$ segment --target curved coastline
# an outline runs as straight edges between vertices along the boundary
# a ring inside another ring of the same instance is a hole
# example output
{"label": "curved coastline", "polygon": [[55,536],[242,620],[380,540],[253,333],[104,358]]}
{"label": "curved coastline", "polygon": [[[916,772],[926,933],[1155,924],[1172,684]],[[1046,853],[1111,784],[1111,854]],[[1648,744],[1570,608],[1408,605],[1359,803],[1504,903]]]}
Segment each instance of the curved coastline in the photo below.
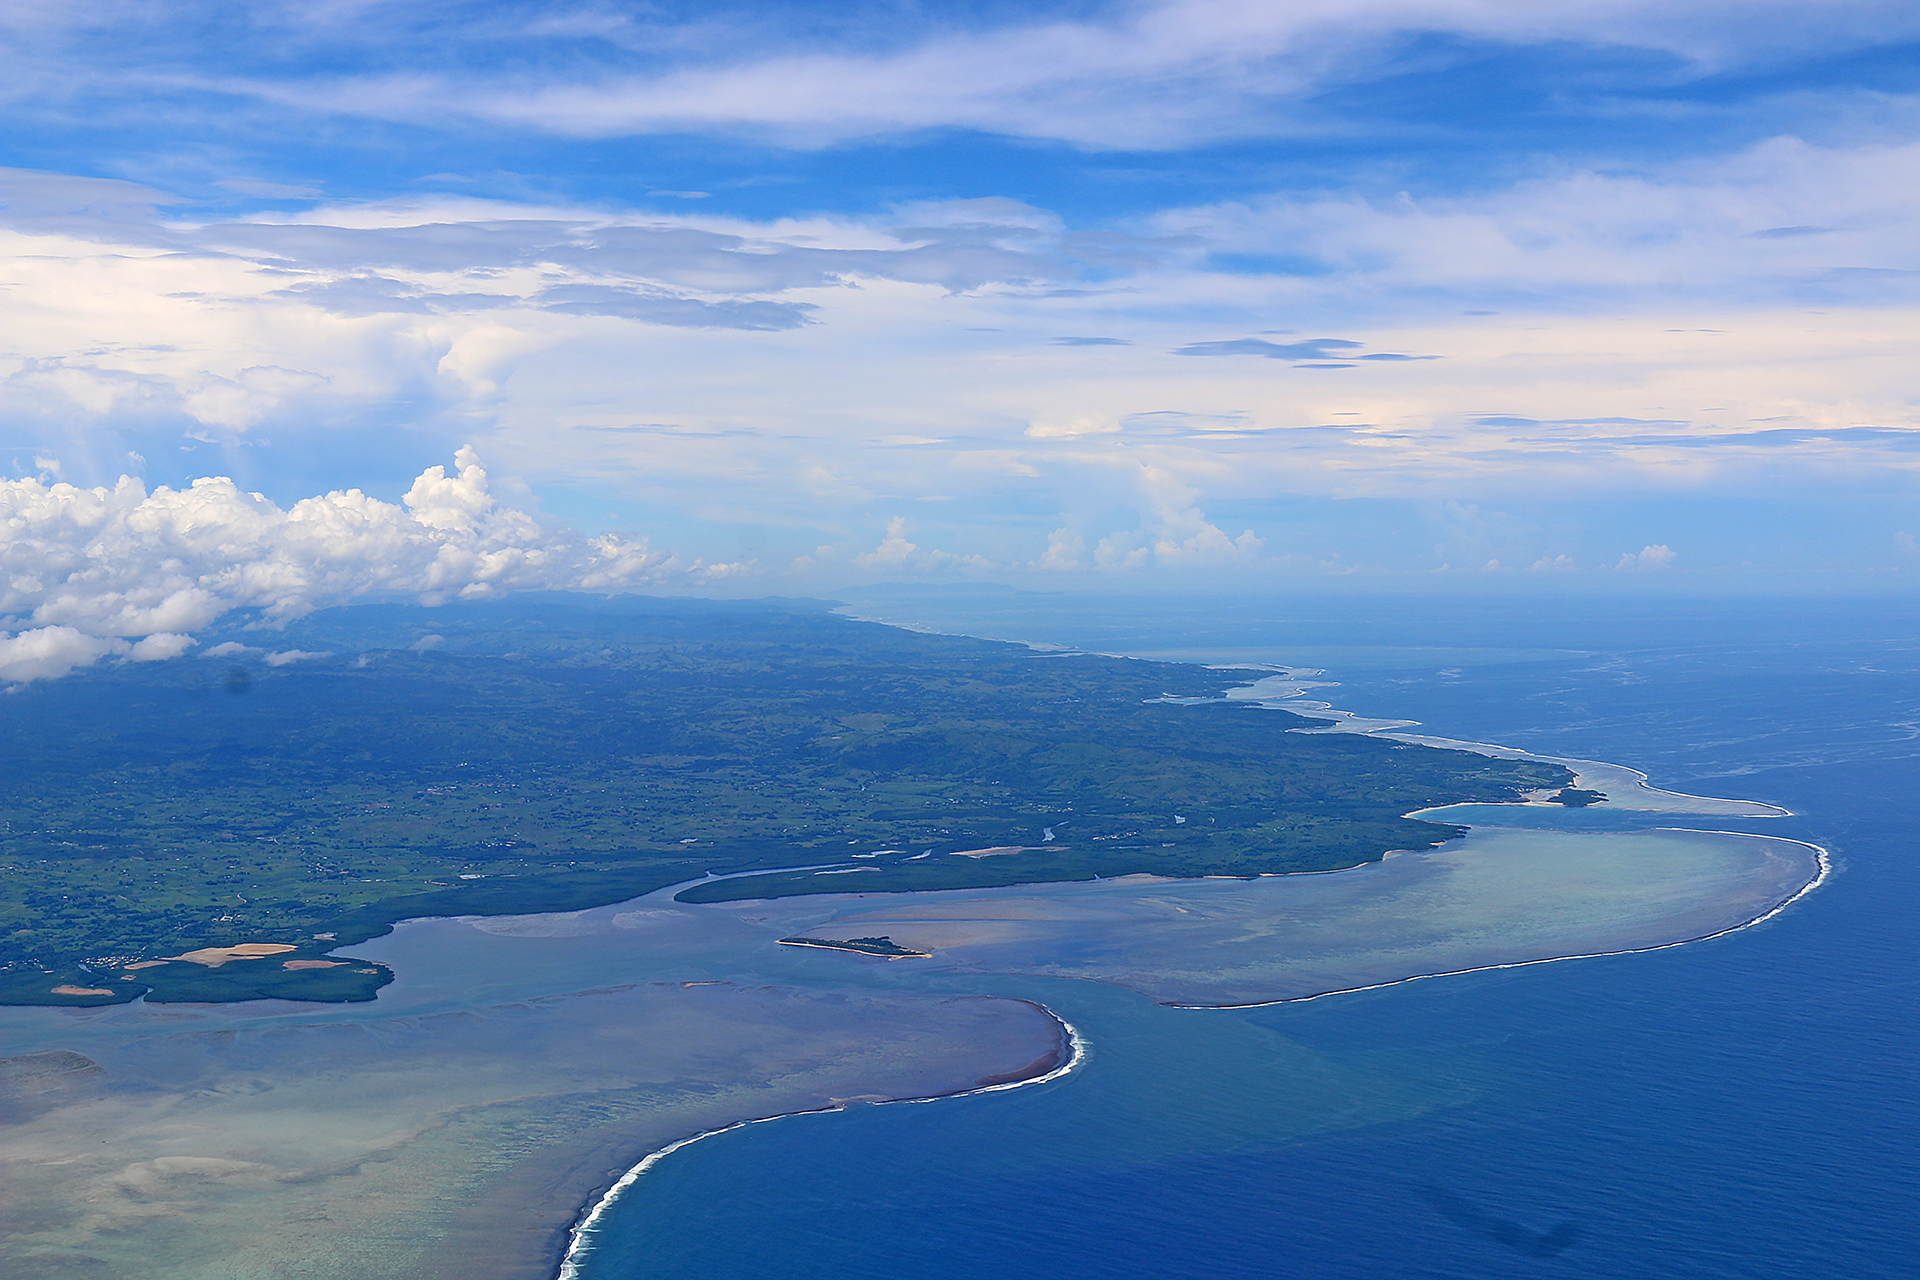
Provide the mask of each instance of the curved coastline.
{"label": "curved coastline", "polygon": [[[1625,778],[1636,793],[1632,798],[1655,802],[1649,807],[1619,803],[1620,797],[1609,796],[1617,807],[1643,812],[1696,813],[1701,816],[1767,818],[1792,816],[1791,809],[1752,799],[1703,796],[1652,786],[1648,773],[1631,767],[1592,759],[1547,756],[1519,748],[1405,731],[1420,726],[1420,721],[1372,719],[1336,709],[1331,703],[1288,695],[1273,697],[1250,696],[1265,681],[1282,677],[1269,676],[1231,689],[1218,700],[1247,702],[1304,716],[1332,718],[1326,726],[1291,730],[1303,734],[1345,733],[1443,749],[1464,750],[1496,758],[1517,759],[1561,765],[1575,773],[1574,785],[1600,789],[1613,778]],[[1404,816],[1423,817],[1441,812],[1453,806],[1437,806]],[[1316,682],[1305,687],[1328,687],[1338,682]],[[1214,669],[1230,670],[1236,667],[1225,666]],[[1305,674],[1299,668],[1289,674]],[[1734,811],[1743,805],[1748,812]]]}
{"label": "curved coastline", "polygon": [[[802,1115],[828,1114],[847,1109],[843,1103],[750,1118],[684,1137],[647,1154],[589,1202],[568,1229],[554,1280],[580,1280],[580,1266],[590,1251],[592,1236],[604,1216],[626,1191],[664,1158],[701,1140],[754,1125]],[[1011,1090],[1048,1083],[1074,1072],[1086,1059],[1090,1046],[1078,1029],[1052,1008],[1038,1001],[1020,1000],[1052,1018],[1059,1028],[1060,1043],[1049,1057],[1054,1059],[1041,1074],[1011,1079],[992,1077],[970,1088],[931,1095],[889,1099],[868,1105],[923,1104]],[[1029,1065],[1028,1071],[1049,1061],[1046,1056]]]}
{"label": "curved coastline", "polygon": [[[1810,842],[1789,840],[1815,852],[1816,874],[1798,889],[1750,920],[1700,935],[1652,945],[1615,950],[1576,953],[1412,975],[1388,981],[1269,1000],[1235,1003],[1159,1002],[1163,1007],[1200,1010],[1226,1010],[1259,1008],[1298,1003],[1403,985],[1416,981],[1579,960],[1650,953],[1705,942],[1748,930],[1775,918],[1800,899],[1824,885],[1834,872],[1830,850]],[[1701,830],[1697,828],[1655,828],[1659,830]],[[1747,835],[1739,832],[1713,832],[1709,834]]]}
{"label": "curved coastline", "polygon": [[[1046,657],[1100,656],[1200,666],[1212,670],[1263,673],[1206,701],[1244,702],[1333,721],[1325,726],[1292,730],[1304,734],[1347,733],[1507,758],[1558,764],[1573,770],[1580,786],[1581,765],[1630,776],[1638,789],[1657,799],[1663,797],[1715,806],[1700,815],[1749,818],[1793,816],[1791,809],[1758,800],[1690,795],[1653,786],[1646,772],[1604,761],[1541,755],[1521,748],[1405,732],[1422,726],[1420,721],[1373,718],[1335,708],[1332,703],[1305,696],[1308,690],[1340,687],[1340,681],[1313,679],[1327,674],[1327,669],[1253,660],[1212,662],[1199,658],[1150,657],[1112,650],[1092,649],[1012,636],[989,636],[970,631],[947,631],[936,627],[890,619],[862,611],[858,606],[844,606],[834,611],[841,616],[926,634],[971,637],[1020,644]],[[1735,813],[1718,806],[1746,806],[1766,812]],[[1686,812],[1684,808],[1653,808],[1651,812]],[[1259,687],[1271,682],[1280,686],[1266,692]],[[1410,817],[1437,811],[1423,809]]]}

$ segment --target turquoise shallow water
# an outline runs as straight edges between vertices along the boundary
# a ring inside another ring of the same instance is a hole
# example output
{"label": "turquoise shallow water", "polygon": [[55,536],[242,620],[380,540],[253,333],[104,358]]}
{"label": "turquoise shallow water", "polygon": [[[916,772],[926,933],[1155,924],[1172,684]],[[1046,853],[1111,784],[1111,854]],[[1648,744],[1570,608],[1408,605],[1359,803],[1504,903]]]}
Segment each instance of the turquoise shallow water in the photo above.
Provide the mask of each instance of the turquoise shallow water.
{"label": "turquoise shallow water", "polygon": [[[1116,987],[1068,979],[929,974],[919,980],[1042,998],[1081,1028],[1093,1047],[1081,1071],[1013,1094],[778,1121],[696,1143],[660,1163],[617,1204],[581,1273],[591,1280],[683,1277],[1277,1276],[1326,1277],[1891,1277],[1911,1274],[1911,1202],[1920,1185],[1911,915],[1920,899],[1907,822],[1885,799],[1913,793],[1920,673],[1900,639],[1757,641],[1670,617],[1597,658],[1574,638],[1535,633],[1525,643],[1588,652],[1436,669],[1416,654],[1397,670],[1373,645],[1367,670],[1327,696],[1362,714],[1420,719],[1429,731],[1647,768],[1661,784],[1780,802],[1794,818],[1711,822],[1833,846],[1841,874],[1768,924],[1690,947],[1450,977],[1257,1010],[1177,1010]],[[1179,636],[1056,612],[981,630],[1117,648],[1180,647]],[[1620,816],[1569,815],[1569,824],[1619,825]]]}

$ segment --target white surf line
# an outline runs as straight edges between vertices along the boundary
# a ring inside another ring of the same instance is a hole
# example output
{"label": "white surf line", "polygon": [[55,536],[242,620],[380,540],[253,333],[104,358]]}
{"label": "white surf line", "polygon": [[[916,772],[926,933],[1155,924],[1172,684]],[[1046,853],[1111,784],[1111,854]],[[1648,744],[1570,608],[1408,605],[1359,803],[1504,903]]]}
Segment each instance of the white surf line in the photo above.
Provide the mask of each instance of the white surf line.
{"label": "white surf line", "polygon": [[[1335,722],[1324,729],[1293,731],[1307,733],[1345,733],[1510,758],[1572,766],[1596,765],[1635,776],[1643,789],[1657,795],[1730,804],[1745,804],[1774,810],[1771,814],[1699,815],[1753,817],[1792,816],[1792,811],[1766,802],[1739,798],[1699,796],[1652,786],[1648,774],[1627,766],[1601,761],[1543,756],[1525,749],[1401,732],[1421,725],[1420,721],[1379,719],[1337,709],[1331,703],[1291,696],[1263,698],[1232,698],[1231,690],[1215,698],[1194,699],[1201,702],[1247,702],[1307,717],[1328,716]],[[1341,681],[1311,681],[1311,677],[1328,674],[1329,669],[1252,661],[1219,663],[1163,658],[1140,658],[1136,655],[1012,638],[984,636],[971,632],[944,632],[930,626],[899,622],[852,612],[861,606],[849,605],[831,611],[835,615],[923,634],[974,638],[1019,645],[1049,656],[1097,656],[1189,666],[1218,671],[1259,670],[1305,682],[1305,688],[1337,688]],[[1244,692],[1261,682],[1256,680],[1233,687]],[[1372,721],[1372,727],[1357,727],[1360,723]]]}
{"label": "white surf line", "polygon": [[890,1100],[886,1105],[893,1103],[920,1104],[1013,1090],[1046,1083],[1065,1077],[1081,1066],[1091,1048],[1090,1044],[1077,1028],[1044,1003],[1036,1001],[1025,1001],[1041,1009],[1059,1023],[1066,1035],[1068,1051],[1064,1059],[1046,1074],[1027,1080],[1011,1081],[983,1086],[961,1092],[924,1097]]}
{"label": "white surf line", "polygon": [[[1727,805],[1745,805],[1771,812],[1741,814],[1703,813],[1696,816],[1757,818],[1793,816],[1791,810],[1766,802],[1741,798],[1704,796],[1678,792],[1652,785],[1648,774],[1628,766],[1590,759],[1545,756],[1532,751],[1495,744],[1404,732],[1421,726],[1421,721],[1388,719],[1339,710],[1330,702],[1296,696],[1234,697],[1258,687],[1262,680],[1239,685],[1217,697],[1190,701],[1222,703],[1242,702],[1309,718],[1322,718],[1331,721],[1325,727],[1293,730],[1289,732],[1316,735],[1339,733],[1376,738],[1441,749],[1463,750],[1496,758],[1507,758],[1562,765],[1575,773],[1578,786],[1583,765],[1630,776],[1638,789],[1655,798],[1662,797]],[[1210,670],[1263,669],[1267,664],[1197,664]],[[1306,688],[1338,688],[1340,681],[1314,681]],[[1685,809],[1628,810],[1682,816]],[[1308,674],[1309,668],[1282,668],[1287,675]],[[1326,670],[1311,670],[1313,675],[1326,675]]]}
{"label": "white surf line", "polygon": [[[1830,851],[1810,842],[1731,831],[1709,831],[1704,833],[1730,835],[1759,840],[1780,840],[1814,850],[1817,866],[1816,875],[1792,894],[1750,920],[1709,933],[1650,946],[1586,953],[1578,953],[1414,975],[1383,982],[1320,992],[1309,995],[1229,1004],[1220,1004],[1161,1001],[1163,1007],[1197,1010],[1227,1010],[1261,1008],[1388,988],[1417,981],[1569,961],[1643,954],[1690,945],[1736,934],[1769,921],[1825,883],[1834,871]],[[1701,831],[1697,828],[1663,827],[1654,830],[1682,832]]]}
{"label": "white surf line", "polygon": [[[682,1138],[648,1154],[612,1184],[569,1229],[568,1239],[555,1280],[581,1280],[581,1264],[590,1251],[593,1233],[600,1229],[601,1221],[618,1198],[663,1159],[698,1141],[750,1126],[797,1116],[828,1114],[848,1109],[844,1103],[745,1119]],[[925,1104],[1035,1086],[1061,1079],[1074,1071],[1087,1059],[1091,1046],[1078,1029],[1049,1006],[1039,1001],[1022,1001],[1040,1009],[1053,1019],[1064,1033],[1067,1050],[1065,1058],[1049,1072],[1031,1079],[998,1083],[950,1093],[886,1100],[867,1106]]]}

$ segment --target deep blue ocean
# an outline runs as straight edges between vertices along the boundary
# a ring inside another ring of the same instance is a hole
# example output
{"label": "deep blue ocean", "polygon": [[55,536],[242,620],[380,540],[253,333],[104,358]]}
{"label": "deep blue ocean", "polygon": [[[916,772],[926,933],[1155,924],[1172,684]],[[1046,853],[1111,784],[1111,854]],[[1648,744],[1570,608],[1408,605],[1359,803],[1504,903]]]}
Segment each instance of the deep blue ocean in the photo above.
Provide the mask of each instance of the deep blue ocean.
{"label": "deep blue ocean", "polygon": [[972,978],[970,988],[1042,998],[1085,1032],[1093,1048],[1083,1068],[1057,1082],[1007,1093],[777,1120],[697,1142],[662,1161],[616,1205],[583,1272],[591,1280],[958,1280],[1080,1277],[1567,1278],[1910,1277],[1920,1273],[1920,821],[1920,616],[1880,603],[1086,601],[982,592],[905,592],[860,598],[855,613],[949,630],[1126,652],[1235,656],[1326,668],[1336,708],[1421,721],[1424,732],[1634,766],[1662,787],[1784,804],[1794,818],[1727,825],[1814,841],[1832,850],[1839,870],[1829,884],[1764,926],[1678,949],[1428,980],[1370,992],[1240,1012],[1175,1010],[1098,983]]}

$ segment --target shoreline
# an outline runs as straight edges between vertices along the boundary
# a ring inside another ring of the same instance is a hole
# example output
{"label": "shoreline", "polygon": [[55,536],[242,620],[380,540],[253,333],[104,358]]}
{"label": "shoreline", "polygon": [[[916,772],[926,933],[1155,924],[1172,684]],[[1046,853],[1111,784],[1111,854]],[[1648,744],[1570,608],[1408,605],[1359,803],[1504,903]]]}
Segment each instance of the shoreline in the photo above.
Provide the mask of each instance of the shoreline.
{"label": "shoreline", "polygon": [[[648,1153],[586,1204],[567,1229],[563,1247],[553,1272],[554,1280],[580,1280],[580,1266],[587,1256],[601,1219],[628,1189],[666,1157],[701,1140],[755,1125],[798,1116],[827,1114],[847,1110],[847,1104],[839,1104],[747,1118],[682,1138]],[[1072,1073],[1085,1061],[1091,1046],[1074,1025],[1040,1001],[1019,1000],[1049,1016],[1058,1026],[1059,1042],[1054,1050],[1020,1071],[1029,1071],[1053,1060],[1041,1074],[1029,1076],[1017,1072],[985,1077],[970,1088],[938,1094],[890,1099],[865,1104],[875,1106],[925,1104],[1011,1090],[1048,1083]]]}
{"label": "shoreline", "polygon": [[[1756,836],[1749,832],[1710,831],[1705,834],[1734,835],[1757,839],[1778,839],[1813,850],[1817,869],[1815,875],[1798,889],[1750,920],[1714,931],[1674,941],[1610,951],[1576,953],[1411,975],[1382,982],[1268,1000],[1222,1004],[1160,1001],[1162,1007],[1197,1010],[1229,1010],[1264,1008],[1388,988],[1418,981],[1572,961],[1651,953],[1718,939],[1756,927],[1782,914],[1786,909],[1825,884],[1835,871],[1830,851],[1820,845],[1784,837]],[[1654,830],[1698,832],[1703,829],[1668,827]]]}
{"label": "shoreline", "polygon": [[[1646,772],[1609,762],[1545,756],[1523,749],[1407,732],[1422,727],[1418,721],[1384,721],[1363,727],[1353,722],[1365,719],[1316,700],[1308,707],[1284,705],[1302,701],[1303,688],[1291,698],[1248,700],[1309,717],[1326,716],[1333,722],[1325,728],[1303,732],[1342,732],[1420,745],[1556,764],[1571,770],[1579,786],[1582,764],[1626,774],[1657,803],[1662,799],[1750,806],[1769,811],[1764,813],[1697,815],[1754,819],[1791,816],[1792,811],[1763,801],[1691,795],[1654,786]],[[1162,1007],[1198,1010],[1254,1009],[1380,989],[1428,979],[1577,960],[1650,953],[1725,937],[1767,922],[1827,882],[1834,870],[1830,851],[1808,841],[1788,840],[1814,852],[1816,873],[1804,884],[1752,919],[1704,934],[1648,946],[1554,956],[1407,976],[1389,981],[1270,1000],[1225,1004],[1160,1001]],[[797,1115],[823,1114],[846,1109],[843,1104],[745,1119],[685,1137],[649,1153],[585,1205],[567,1232],[553,1280],[581,1280],[580,1267],[598,1224],[621,1195],[665,1157],[708,1137]],[[1042,1075],[938,1095],[896,1099],[870,1105],[929,1103],[1045,1083],[1070,1073],[1083,1061],[1088,1047],[1075,1028],[1048,1006],[1035,1004],[1061,1024],[1069,1057]],[[1132,659],[1135,655],[1044,644],[1012,637],[997,637],[1048,657],[1070,657],[1088,654]],[[1265,672],[1261,680],[1278,675],[1298,679],[1308,674],[1305,669],[1258,663],[1213,664],[1187,658],[1184,665]],[[841,615],[927,634],[973,635],[875,618],[848,611]],[[1333,875],[1372,864],[1365,862],[1313,872],[1270,873],[1276,875]],[[914,889],[859,892],[859,897],[911,895]],[[1678,808],[1640,810],[1677,818],[1689,816],[1683,804]],[[1767,839],[1750,832],[1714,831],[1718,834]],[[730,873],[726,879],[748,878],[765,872]],[[1427,850],[1389,850],[1382,858]],[[684,884],[657,891],[669,895],[680,891]],[[1337,686],[1338,682],[1313,682],[1312,688]],[[1528,800],[1497,802],[1524,808]],[[1692,827],[1656,828],[1660,830],[1701,831]],[[1245,689],[1260,683],[1258,678],[1238,688]]]}
{"label": "shoreline", "polygon": [[[1095,656],[1197,667],[1219,671],[1245,671],[1266,673],[1204,701],[1246,702],[1304,717],[1328,719],[1326,727],[1290,731],[1311,734],[1343,733],[1478,754],[1561,765],[1576,774],[1575,785],[1579,785],[1581,764],[1631,774],[1637,786],[1656,797],[1758,807],[1771,813],[1700,813],[1701,817],[1769,818],[1794,816],[1792,810],[1763,801],[1729,797],[1698,796],[1654,786],[1644,771],[1606,761],[1569,757],[1548,757],[1522,748],[1408,732],[1425,726],[1420,721],[1379,719],[1337,709],[1332,703],[1305,696],[1306,689],[1341,688],[1342,681],[1314,680],[1330,670],[1251,660],[1218,662],[1192,657],[1176,658],[1094,649],[1009,636],[983,636],[969,631],[944,631],[935,627],[892,620],[860,612],[860,605],[844,605],[832,611],[838,616],[924,634],[965,637],[1021,645],[1044,657]],[[1276,697],[1248,697],[1243,695],[1268,679],[1290,680],[1298,686],[1295,692]],[[1685,810],[1655,808],[1639,812],[1682,814]],[[1434,811],[1428,808],[1405,816]],[[1309,872],[1273,874],[1326,874]]]}

